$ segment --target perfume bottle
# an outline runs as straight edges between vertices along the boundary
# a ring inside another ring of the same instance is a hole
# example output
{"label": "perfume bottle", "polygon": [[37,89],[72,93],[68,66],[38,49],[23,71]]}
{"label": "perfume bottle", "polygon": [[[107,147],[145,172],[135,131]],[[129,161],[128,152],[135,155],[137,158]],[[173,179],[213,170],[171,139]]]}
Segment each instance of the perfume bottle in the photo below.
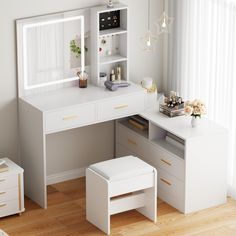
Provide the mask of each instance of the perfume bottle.
{"label": "perfume bottle", "polygon": [[121,68],[119,65],[116,69],[116,78],[120,83],[121,77]]}
{"label": "perfume bottle", "polygon": [[114,69],[112,69],[110,76],[110,81],[113,82],[115,81],[116,77]]}

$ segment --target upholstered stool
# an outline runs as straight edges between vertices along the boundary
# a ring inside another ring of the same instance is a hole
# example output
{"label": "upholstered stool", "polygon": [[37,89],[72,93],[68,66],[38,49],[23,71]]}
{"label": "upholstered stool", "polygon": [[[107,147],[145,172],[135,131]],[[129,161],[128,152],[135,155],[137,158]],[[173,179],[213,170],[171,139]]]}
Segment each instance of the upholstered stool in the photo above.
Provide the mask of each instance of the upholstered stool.
{"label": "upholstered stool", "polygon": [[127,157],[118,158],[106,161],[91,165],[86,171],[86,219],[107,234],[110,234],[110,216],[122,212],[135,209],[148,218],[156,223],[157,185],[157,174],[156,169],[138,158],[133,156],[125,156]]}

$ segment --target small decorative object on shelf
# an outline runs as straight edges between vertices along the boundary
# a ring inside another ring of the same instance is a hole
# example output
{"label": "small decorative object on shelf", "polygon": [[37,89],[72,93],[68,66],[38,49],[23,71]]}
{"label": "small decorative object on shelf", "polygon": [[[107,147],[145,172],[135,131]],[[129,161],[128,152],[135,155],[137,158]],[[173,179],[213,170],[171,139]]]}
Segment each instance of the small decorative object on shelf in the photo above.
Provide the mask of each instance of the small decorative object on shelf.
{"label": "small decorative object on shelf", "polygon": [[150,94],[155,93],[157,92],[157,87],[155,83],[154,83],[152,78],[148,77],[145,77],[141,82],[141,86],[147,90],[147,93],[152,93]]}
{"label": "small decorative object on shelf", "polygon": [[164,114],[170,116],[168,117],[172,117],[184,115],[184,102],[182,98],[183,97],[178,96],[177,93],[178,92],[171,91],[168,95],[164,95],[163,103],[160,103],[159,106],[159,111]]}
{"label": "small decorative object on shelf", "polygon": [[83,74],[80,70],[79,72],[78,70],[77,75],[79,78],[79,88],[87,88],[88,79],[88,75],[84,70]]}
{"label": "small decorative object on shelf", "polygon": [[113,82],[116,80],[116,77],[114,69],[112,69],[111,72],[110,77],[110,81]]}
{"label": "small decorative object on shelf", "polygon": [[106,88],[110,90],[111,91],[115,91],[119,89],[117,88],[122,88],[130,86],[130,83],[126,82],[127,81],[122,82],[118,82],[106,81],[104,84]]}
{"label": "small decorative object on shelf", "polygon": [[153,79],[149,77],[145,77],[141,82],[142,87],[147,89],[148,90],[149,88],[150,90],[153,85]]}
{"label": "small decorative object on shelf", "polygon": [[202,115],[206,114],[206,108],[204,103],[199,100],[195,99],[195,100],[191,102],[192,101],[188,101],[185,103],[185,107],[184,110],[186,115],[188,115],[192,116],[191,124],[193,128],[198,126],[198,118],[201,118]]}
{"label": "small decorative object on shelf", "polygon": [[107,74],[104,72],[100,72],[100,79],[99,83],[100,87],[104,87],[104,84],[107,80]]}
{"label": "small decorative object on shelf", "polygon": [[114,7],[113,0],[107,0],[107,7],[109,8],[113,8]]}

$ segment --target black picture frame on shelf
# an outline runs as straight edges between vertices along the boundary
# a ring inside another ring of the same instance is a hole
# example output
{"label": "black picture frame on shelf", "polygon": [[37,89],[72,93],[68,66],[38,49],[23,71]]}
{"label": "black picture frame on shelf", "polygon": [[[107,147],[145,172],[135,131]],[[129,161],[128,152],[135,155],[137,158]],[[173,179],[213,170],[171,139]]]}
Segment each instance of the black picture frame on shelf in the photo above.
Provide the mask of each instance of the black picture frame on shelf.
{"label": "black picture frame on shelf", "polygon": [[119,28],[120,26],[120,10],[114,10],[116,11],[112,11],[101,13],[99,15],[99,27],[100,31],[105,30],[107,30],[115,28]]}

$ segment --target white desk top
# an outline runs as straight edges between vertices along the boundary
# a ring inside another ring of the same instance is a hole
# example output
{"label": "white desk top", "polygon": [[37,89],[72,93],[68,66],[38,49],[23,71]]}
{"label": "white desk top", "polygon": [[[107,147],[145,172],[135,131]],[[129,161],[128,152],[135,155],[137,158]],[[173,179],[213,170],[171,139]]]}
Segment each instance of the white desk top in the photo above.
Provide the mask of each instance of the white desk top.
{"label": "white desk top", "polygon": [[22,168],[9,159],[7,158],[0,158],[4,160],[5,160],[7,165],[8,165],[9,169],[10,170],[0,173],[1,178],[3,178],[10,175],[15,174],[22,173],[25,171]]}
{"label": "white desk top", "polygon": [[130,87],[120,88],[116,91],[110,91],[104,88],[95,86],[89,84],[88,88],[82,89],[78,87],[72,87],[60,89],[55,91],[47,92],[42,94],[32,95],[21,98],[23,100],[35,107],[43,112],[51,111],[66,107],[68,107],[83,104],[100,101],[111,98],[119,97],[119,96],[132,94],[136,93],[145,92],[143,88],[137,84],[131,83]]}
{"label": "white desk top", "polygon": [[157,104],[156,107],[152,109],[146,111],[140,114],[143,117],[148,120],[152,123],[168,131],[185,140],[191,138],[197,137],[200,136],[213,135],[217,133],[226,132],[227,130],[221,126],[203,117],[199,120],[199,124],[198,127],[192,128],[191,123],[191,117],[182,116],[171,118],[170,118],[163,114],[159,112]]}

